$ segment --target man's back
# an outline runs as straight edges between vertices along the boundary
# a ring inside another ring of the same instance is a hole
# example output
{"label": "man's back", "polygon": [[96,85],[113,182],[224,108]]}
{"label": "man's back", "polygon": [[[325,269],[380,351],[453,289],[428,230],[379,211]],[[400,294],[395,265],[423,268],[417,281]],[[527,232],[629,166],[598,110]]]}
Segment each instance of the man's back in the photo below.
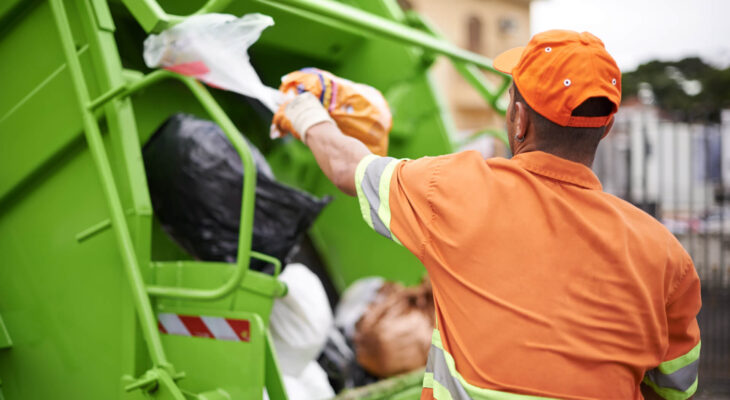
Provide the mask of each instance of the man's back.
{"label": "man's back", "polygon": [[646,372],[689,351],[699,342],[699,332],[694,318],[699,308],[699,281],[690,258],[673,236],[656,220],[622,200],[601,191],[600,182],[587,167],[539,151],[516,155],[512,160],[499,159],[483,160],[476,151],[398,163],[390,183],[391,233],[423,261],[432,279],[437,311],[438,334],[444,351],[453,358],[455,367],[467,383],[485,389],[560,398],[640,398],[639,385]]}

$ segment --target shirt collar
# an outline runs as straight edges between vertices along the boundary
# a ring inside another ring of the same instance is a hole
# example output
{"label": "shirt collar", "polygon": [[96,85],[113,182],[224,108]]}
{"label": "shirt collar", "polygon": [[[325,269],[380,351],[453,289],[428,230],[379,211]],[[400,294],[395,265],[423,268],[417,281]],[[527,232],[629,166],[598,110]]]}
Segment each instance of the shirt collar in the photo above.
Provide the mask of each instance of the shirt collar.
{"label": "shirt collar", "polygon": [[516,155],[512,159],[525,169],[533,173],[593,190],[602,190],[602,186],[599,180],[590,168],[582,164],[567,160],[554,155],[539,151],[533,151]]}

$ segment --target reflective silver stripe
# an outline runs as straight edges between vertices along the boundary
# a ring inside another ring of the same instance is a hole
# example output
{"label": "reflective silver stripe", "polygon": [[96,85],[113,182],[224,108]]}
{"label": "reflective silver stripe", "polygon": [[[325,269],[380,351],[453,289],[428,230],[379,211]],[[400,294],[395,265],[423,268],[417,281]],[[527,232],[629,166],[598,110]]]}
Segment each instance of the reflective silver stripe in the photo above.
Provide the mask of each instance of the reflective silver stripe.
{"label": "reflective silver stripe", "polygon": [[449,370],[443,351],[434,345],[431,345],[426,368],[427,373],[432,373],[434,382],[440,384],[443,388],[447,390],[453,400],[462,400],[471,399],[456,377],[452,376]]}
{"label": "reflective silver stripe", "polygon": [[388,163],[383,171],[380,181],[379,188],[379,197],[381,201],[378,210],[378,215],[381,221],[385,224],[385,228],[391,233],[391,239],[395,241],[396,243],[401,244],[397,238],[393,233],[390,225],[391,223],[390,196],[390,187],[393,175],[396,167],[401,160],[393,160]]}
{"label": "reflective silver stripe", "polygon": [[693,385],[698,375],[699,360],[695,360],[695,361],[670,374],[664,374],[657,369],[654,369],[646,373],[647,378],[649,379],[658,386],[664,388],[669,388],[685,392]]}
{"label": "reflective silver stripe", "polygon": [[666,375],[671,374],[695,361],[699,359],[701,347],[701,340],[689,351],[683,355],[671,360],[663,362],[656,368],[662,373]]}
{"label": "reflective silver stripe", "polygon": [[701,342],[699,342],[692,349],[685,354],[674,359],[663,362],[658,366],[652,370],[647,372],[644,379],[644,383],[651,387],[654,391],[664,399],[681,400],[691,397],[696,392],[698,381],[698,370]]}
{"label": "reflective silver stripe", "polygon": [[[360,184],[358,194],[362,196],[366,199],[369,206],[369,219],[372,223],[373,230],[390,239],[394,239],[389,227],[390,221],[383,221],[380,216],[379,211],[381,207],[381,179],[385,178],[390,179],[392,175],[384,176],[384,172],[389,168],[392,172],[393,165],[400,160],[390,157],[378,157],[369,162],[365,168],[364,175]],[[388,217],[390,214],[389,207],[386,207]],[[388,192],[383,195],[388,196]]]}

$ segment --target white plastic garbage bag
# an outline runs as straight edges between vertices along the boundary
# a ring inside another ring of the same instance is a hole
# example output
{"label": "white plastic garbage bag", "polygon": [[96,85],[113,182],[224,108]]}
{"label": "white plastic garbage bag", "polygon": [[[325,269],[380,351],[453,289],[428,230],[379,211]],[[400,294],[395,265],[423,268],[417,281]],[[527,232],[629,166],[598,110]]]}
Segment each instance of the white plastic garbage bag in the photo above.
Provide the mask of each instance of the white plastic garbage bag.
{"label": "white plastic garbage bag", "polygon": [[157,35],[151,35],[144,41],[144,60],[149,68],[161,67],[185,75],[194,77],[213,87],[217,87],[257,99],[274,113],[276,111],[283,95],[277,90],[264,85],[251,65],[247,51],[250,46],[258,40],[262,31],[275,23],[271,17],[261,14],[248,14],[238,18],[232,15],[211,13],[193,16]]}
{"label": "white plastic garbage bag", "polygon": [[329,399],[335,396],[334,391],[329,383],[326,372],[322,368],[316,361],[311,361],[304,369],[302,373],[299,377],[292,377],[285,375],[283,377],[285,387],[289,400],[322,400]]}
{"label": "white plastic garbage bag", "polygon": [[305,266],[301,264],[289,264],[279,277],[288,287],[287,296],[275,300],[270,319],[270,329],[281,372],[285,375],[292,377],[301,376],[308,364],[317,358],[324,346],[333,321],[332,313],[324,287],[318,277]]}
{"label": "white plastic garbage bag", "polygon": [[[284,386],[289,400],[322,400],[334,398],[335,394],[330,384],[326,373],[316,361],[312,361],[306,365],[300,376],[294,377],[287,375],[282,375]],[[269,400],[268,393],[264,391],[264,400]]]}

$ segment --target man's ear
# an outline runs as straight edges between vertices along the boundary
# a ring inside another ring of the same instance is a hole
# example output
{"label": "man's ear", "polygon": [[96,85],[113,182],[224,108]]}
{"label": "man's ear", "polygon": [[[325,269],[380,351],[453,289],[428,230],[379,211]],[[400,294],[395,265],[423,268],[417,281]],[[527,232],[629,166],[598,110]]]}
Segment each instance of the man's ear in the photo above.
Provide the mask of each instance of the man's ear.
{"label": "man's ear", "polygon": [[615,120],[614,116],[611,116],[611,118],[609,122],[606,126],[605,130],[601,138],[601,140],[607,136],[611,130],[614,124]]}
{"label": "man's ear", "polygon": [[515,131],[511,133],[519,140],[523,140],[527,132],[528,122],[528,114],[527,109],[524,103],[518,101],[514,103],[514,112],[515,116],[513,122],[514,130]]}

